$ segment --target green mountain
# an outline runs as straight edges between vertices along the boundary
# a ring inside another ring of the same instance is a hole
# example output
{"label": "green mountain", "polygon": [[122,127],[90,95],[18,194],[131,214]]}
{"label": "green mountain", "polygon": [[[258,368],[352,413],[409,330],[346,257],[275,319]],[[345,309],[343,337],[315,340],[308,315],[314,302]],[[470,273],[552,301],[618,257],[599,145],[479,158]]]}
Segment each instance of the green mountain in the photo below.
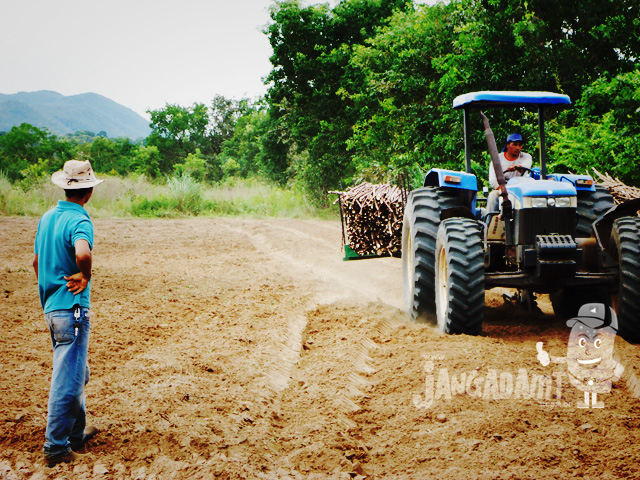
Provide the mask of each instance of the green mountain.
{"label": "green mountain", "polygon": [[57,135],[64,135],[79,131],[106,132],[108,137],[128,137],[132,139],[147,137],[150,132],[149,121],[132,110],[117,103],[103,96],[93,93],[88,93],[70,96],[65,96],[53,91],[38,91],[36,92],[21,92],[14,94],[0,94],[0,132],[10,130],[13,126],[28,123],[39,128],[46,128],[51,132]]}

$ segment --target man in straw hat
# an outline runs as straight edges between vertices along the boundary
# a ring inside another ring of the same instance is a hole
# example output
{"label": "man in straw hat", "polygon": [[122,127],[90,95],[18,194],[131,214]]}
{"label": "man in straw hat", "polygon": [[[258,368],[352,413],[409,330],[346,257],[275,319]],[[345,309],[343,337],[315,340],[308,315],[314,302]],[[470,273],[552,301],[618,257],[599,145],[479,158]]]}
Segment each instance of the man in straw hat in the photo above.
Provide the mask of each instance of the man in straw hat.
{"label": "man in straw hat", "polygon": [[39,223],[35,241],[35,255],[33,263],[38,281],[39,296],[50,332],[53,349],[53,368],[49,398],[44,450],[45,459],[49,466],[78,459],[80,455],[74,452],[99,431],[95,427],[85,427],[85,406],[84,387],[89,379],[89,369],[87,361],[90,326],[90,284],[92,268],[93,226],[89,216],[84,207],[91,197],[94,187],[103,181],[96,178],[89,161],[70,160],[65,163],[63,170],[52,174],[52,182],[65,190],[66,200],[60,201],[56,207],[44,214]]}

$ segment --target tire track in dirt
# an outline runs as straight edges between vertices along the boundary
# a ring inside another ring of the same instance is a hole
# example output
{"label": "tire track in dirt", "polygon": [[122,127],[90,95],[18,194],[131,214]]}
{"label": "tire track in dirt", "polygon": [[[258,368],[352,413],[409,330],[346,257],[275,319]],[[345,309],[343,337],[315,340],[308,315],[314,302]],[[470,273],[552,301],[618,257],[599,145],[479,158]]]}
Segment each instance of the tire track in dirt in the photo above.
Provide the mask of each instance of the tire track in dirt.
{"label": "tire track in dirt", "polygon": [[[370,290],[362,277],[375,278],[375,269],[359,268],[347,269],[344,262],[340,259],[338,245],[331,242],[326,238],[319,238],[301,231],[305,226],[305,222],[295,222],[290,226],[260,222],[242,221],[226,227],[240,236],[247,236],[257,250],[272,257],[281,268],[280,274],[292,278],[298,284],[306,284],[314,293],[300,314],[294,314],[289,320],[288,329],[283,335],[277,364],[267,375],[267,381],[274,395],[281,393],[288,385],[288,380],[295,365],[299,359],[307,323],[308,312],[320,305],[353,298],[375,298],[375,291]],[[378,289],[376,293],[382,293],[388,304],[397,305],[398,301],[392,293],[397,292],[397,288],[385,291]],[[339,238],[339,227],[333,224],[326,230],[334,240]],[[366,355],[362,354],[356,365],[361,366],[365,363]],[[397,259],[385,259],[397,263]],[[344,402],[349,406],[348,397]],[[363,348],[359,347],[358,351],[363,352]]]}
{"label": "tire track in dirt", "polygon": [[347,430],[357,429],[358,425],[353,419],[353,414],[361,409],[360,401],[367,395],[367,390],[372,386],[371,375],[375,374],[377,370],[373,364],[376,351],[379,347],[375,340],[376,337],[383,337],[389,335],[406,322],[396,314],[388,318],[382,318],[365,330],[365,335],[354,348],[352,358],[353,372],[349,374],[347,384],[339,396],[338,403],[343,409],[338,414],[340,424]]}
{"label": "tire track in dirt", "polygon": [[[325,455],[323,469],[333,470],[336,475],[347,473],[354,474],[362,473],[360,464],[343,453],[352,450],[348,431],[357,427],[351,415],[360,409],[359,403],[370,387],[369,376],[375,372],[372,362],[377,345],[371,337],[397,328],[398,320],[383,319],[372,322],[366,317],[350,328],[351,334],[343,336],[346,325],[317,325],[317,320],[322,318],[319,312],[344,303],[366,305],[370,299],[385,305],[376,293],[380,293],[391,304],[399,304],[393,293],[399,289],[376,286],[377,263],[370,261],[366,263],[344,262],[340,258],[338,229],[328,230],[334,241],[315,237],[297,229],[304,228],[304,224],[289,226],[244,223],[230,227],[236,234],[248,236],[256,249],[271,256],[277,264],[284,267],[280,273],[294,279],[295,283],[305,285],[302,289],[314,291],[301,313],[291,316],[287,331],[283,333],[274,365],[264,374],[270,389],[263,401],[271,403],[273,410],[272,428],[279,430],[296,421],[297,412],[306,412],[313,408],[322,413],[314,418],[324,426],[319,431],[334,436],[332,453]],[[297,456],[309,451],[309,445],[290,445],[285,456],[293,465],[301,460],[302,470],[312,468]],[[315,336],[334,336],[339,333],[340,337],[323,343],[321,350],[333,352],[322,355],[321,361],[314,353],[320,349]],[[326,377],[319,369],[334,370],[341,373]],[[317,396],[326,395],[326,391],[333,392],[331,397],[320,403]],[[399,263],[397,259],[382,259],[388,263]],[[392,311],[397,316],[396,308],[385,306]],[[399,269],[396,268],[397,281],[399,285]],[[394,280],[383,278],[383,284]],[[305,248],[295,248],[303,243]],[[291,251],[299,253],[292,257]],[[390,272],[386,264],[385,273]]]}

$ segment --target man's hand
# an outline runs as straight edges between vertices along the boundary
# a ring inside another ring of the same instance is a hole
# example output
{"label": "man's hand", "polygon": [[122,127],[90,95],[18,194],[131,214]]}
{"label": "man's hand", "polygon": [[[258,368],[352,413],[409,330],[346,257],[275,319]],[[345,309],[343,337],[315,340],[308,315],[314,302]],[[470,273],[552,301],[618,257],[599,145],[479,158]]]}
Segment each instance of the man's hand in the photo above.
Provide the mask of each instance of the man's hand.
{"label": "man's hand", "polygon": [[86,289],[88,285],[89,281],[83,274],[82,272],[79,272],[70,276],[65,276],[64,279],[68,281],[66,285],[69,291],[76,295],[80,293]]}
{"label": "man's hand", "polygon": [[86,289],[91,278],[92,257],[89,243],[84,239],[80,239],[75,243],[76,259],[76,263],[80,271],[73,275],[63,278],[69,282],[67,284],[68,290],[76,295],[80,293]]}

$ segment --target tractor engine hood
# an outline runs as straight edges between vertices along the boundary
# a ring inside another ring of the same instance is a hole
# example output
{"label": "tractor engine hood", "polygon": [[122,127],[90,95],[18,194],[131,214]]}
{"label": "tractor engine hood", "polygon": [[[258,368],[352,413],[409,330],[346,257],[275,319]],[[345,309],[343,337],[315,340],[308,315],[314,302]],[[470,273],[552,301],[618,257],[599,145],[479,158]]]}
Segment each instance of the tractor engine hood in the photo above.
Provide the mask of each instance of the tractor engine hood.
{"label": "tractor engine hood", "polygon": [[541,197],[576,196],[576,189],[571,183],[565,182],[560,182],[552,180],[533,180],[527,177],[517,177],[509,180],[507,185],[508,191],[519,199],[526,197]]}

